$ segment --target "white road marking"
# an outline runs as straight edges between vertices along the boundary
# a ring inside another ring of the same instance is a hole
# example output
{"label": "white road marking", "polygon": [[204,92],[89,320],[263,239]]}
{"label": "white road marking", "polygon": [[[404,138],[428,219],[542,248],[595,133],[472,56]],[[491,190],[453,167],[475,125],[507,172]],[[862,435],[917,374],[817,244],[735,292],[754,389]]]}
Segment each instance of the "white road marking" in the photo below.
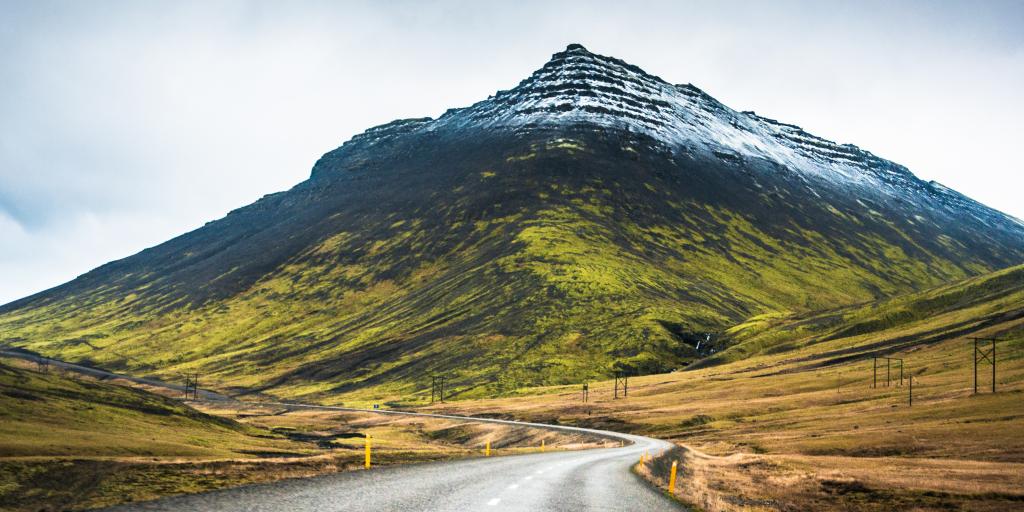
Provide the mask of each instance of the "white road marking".
{"label": "white road marking", "polygon": [[508,486],[508,490],[509,489],[513,490],[518,488],[519,486],[519,484],[512,484]]}
{"label": "white road marking", "polygon": [[491,506],[495,506],[496,505],[500,502],[500,498],[493,498],[487,502],[487,505]]}
{"label": "white road marking", "polygon": [[531,475],[527,476],[523,479],[527,481],[532,480],[533,476]]}

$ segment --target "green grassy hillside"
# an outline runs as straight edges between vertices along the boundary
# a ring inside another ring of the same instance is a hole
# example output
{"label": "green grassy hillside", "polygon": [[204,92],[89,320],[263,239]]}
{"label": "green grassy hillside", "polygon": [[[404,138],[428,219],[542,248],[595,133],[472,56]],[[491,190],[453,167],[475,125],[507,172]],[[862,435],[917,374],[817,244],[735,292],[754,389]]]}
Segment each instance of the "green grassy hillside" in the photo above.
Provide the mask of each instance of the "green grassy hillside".
{"label": "green grassy hillside", "polygon": [[[381,152],[368,168],[328,173],[131,258],[108,264],[62,287],[0,308],[0,341],[55,357],[137,374],[170,378],[182,372],[200,372],[205,382],[221,389],[258,390],[284,397],[332,401],[429,395],[429,374],[448,373],[452,391],[465,397],[505,393],[525,385],[569,383],[610,375],[618,369],[640,374],[673,370],[705,355],[695,349],[700,340],[757,314],[784,315],[886,297],[981,273],[1024,257],[1022,242],[946,220],[948,212],[874,203],[823,189],[811,191],[795,177],[758,164],[673,156],[642,137],[561,131],[457,142],[412,140]],[[415,149],[422,159],[406,158]]]}
{"label": "green grassy hillside", "polygon": [[[818,365],[833,365],[862,359],[869,355],[883,355],[900,352],[916,347],[931,345],[989,330],[1000,325],[1011,326],[1024,319],[1024,266],[1018,266],[917,293],[857,306],[852,306],[805,314],[767,315],[752,318],[728,330],[725,339],[730,344],[728,349],[702,362],[707,365],[746,359],[759,355],[783,354],[798,351],[807,354],[803,359]],[[1004,332],[1011,336],[1020,334],[1020,327]],[[838,348],[835,340],[844,340]]]}
{"label": "green grassy hillside", "polygon": [[[256,460],[276,454],[317,453],[316,449],[305,443],[297,443],[265,429],[202,413],[173,400],[141,390],[64,374],[54,369],[44,373],[26,368],[22,362],[14,360],[9,364],[0,361],[0,510],[65,510],[114,503],[135,497],[149,497],[206,488],[219,478],[205,476],[195,469],[205,461],[224,460]],[[189,467],[185,461],[198,464]]]}
{"label": "green grassy hillside", "polygon": [[[480,414],[498,409],[518,418],[607,428],[651,435],[677,442],[683,448],[670,456],[679,459],[684,476],[676,491],[684,500],[708,511],[841,510],[853,511],[944,510],[998,511],[1021,510],[1024,496],[1024,265],[893,299],[806,314],[761,315],[730,330],[734,345],[716,356],[714,363],[685,371],[631,378],[628,398],[613,399],[612,381],[591,382],[589,403],[582,404],[578,385],[524,390],[516,397],[452,402],[435,408],[463,414]],[[979,394],[973,394],[972,337],[998,337],[996,393],[990,392],[991,366],[979,365]],[[872,357],[889,356],[905,360],[903,383],[895,366],[888,386],[883,362],[877,387],[872,386]],[[668,461],[658,461],[639,471],[656,475],[665,486]],[[912,406],[909,378],[914,377]]]}
{"label": "green grassy hillside", "polygon": [[200,413],[181,403],[152,393],[93,380],[66,377],[55,370],[43,373],[0,363],[0,442],[0,457],[158,457],[177,456],[200,457],[236,457],[246,450],[272,450],[275,441],[253,437],[258,434],[267,434],[231,421]]}
{"label": "green grassy hillside", "polygon": [[497,455],[536,451],[543,440],[550,447],[580,448],[590,446],[597,440],[579,436],[503,425],[469,423],[440,419],[307,409],[294,409],[224,400],[183,404],[156,393],[170,393],[155,386],[152,393],[121,381],[101,381],[51,367],[47,372],[19,359],[0,359],[0,511],[35,512],[82,510],[185,493],[202,492],[245,484],[363,469],[365,434],[374,438],[373,464],[379,466],[477,456],[489,440]]}

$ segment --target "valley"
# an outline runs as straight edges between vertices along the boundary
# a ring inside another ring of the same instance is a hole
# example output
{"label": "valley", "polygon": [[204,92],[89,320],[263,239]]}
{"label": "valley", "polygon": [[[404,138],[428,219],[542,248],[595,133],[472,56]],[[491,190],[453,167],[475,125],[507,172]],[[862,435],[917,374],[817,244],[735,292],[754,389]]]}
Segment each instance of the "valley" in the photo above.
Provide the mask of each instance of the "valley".
{"label": "valley", "polygon": [[518,427],[420,417],[391,417],[367,413],[297,409],[220,399],[180,402],[181,392],[119,379],[99,379],[51,366],[45,369],[20,359],[0,357],[0,511],[33,511],[81,510],[273,481],[364,470],[364,437],[369,434],[374,443],[373,466],[380,467],[484,456],[485,445],[490,442],[495,456],[537,452],[542,442],[552,451],[602,446],[602,441],[590,437]]}
{"label": "valley", "polygon": [[[629,378],[628,395],[614,398],[613,381],[590,381],[588,402],[583,402],[579,385],[520,389],[503,398],[457,399],[431,406],[390,396],[394,407],[425,412],[490,417],[611,430],[671,440],[679,447],[637,470],[664,487],[668,460],[679,460],[684,476],[677,488],[680,500],[707,510],[890,510],[893,504],[917,510],[1008,510],[1024,503],[1024,438],[1019,428],[1024,380],[1024,266],[888,300],[798,315],[758,316],[729,329],[732,345],[695,369]],[[587,448],[589,440],[478,424],[416,418],[383,418],[373,414],[287,409],[277,406],[217,400],[190,403],[197,413],[157,395],[147,398],[175,412],[156,414],[145,409],[137,421],[160,421],[161,430],[113,430],[102,421],[55,431],[17,453],[4,453],[8,486],[26,484],[18,474],[95,472],[106,476],[79,484],[96,496],[86,504],[114,503],[238,485],[358,469],[364,432],[379,440],[380,460],[384,465],[478,456],[486,439],[503,455],[534,452],[544,436],[550,447]],[[67,405],[101,419],[111,414],[91,404],[112,392],[132,397],[146,395],[112,384],[39,373],[22,361],[6,367],[8,379],[20,379],[23,390],[3,397],[8,418],[47,423],[47,414],[21,412],[16,404],[35,399],[43,386],[85,386],[96,397]],[[989,367],[979,367],[979,394],[973,394],[972,337],[999,337],[997,393],[990,393]],[[874,357],[898,357],[904,361],[902,385],[895,366],[873,375]],[[11,441],[29,426],[7,422]],[[183,413],[200,421],[176,426]],[[155,488],[138,475],[148,475],[162,482]],[[49,495],[38,503],[59,503],[59,496]],[[177,397],[179,393],[150,387],[152,391]],[[165,440],[165,445],[153,444],[152,436]],[[112,436],[100,444],[94,435]]]}
{"label": "valley", "polygon": [[0,307],[0,342],[64,360],[99,365],[118,372],[163,378],[193,372],[220,389],[336,404],[364,389],[424,399],[431,374],[446,372],[454,394],[467,398],[509,393],[526,386],[566,384],[623,373],[665,373],[704,358],[696,342],[758,315],[794,314],[891,297],[1018,264],[1024,259],[1024,224],[938,184],[919,180],[906,168],[851,145],[822,140],[794,126],[731,109],[690,84],[673,85],[624,62],[572,44],[514,88],[435,119],[402,120],[369,129],[319,158],[307,180],[159,245],[102,266],[63,285]]}
{"label": "valley", "polygon": [[[524,391],[524,397],[458,402],[443,409],[468,415],[501,409],[516,418],[608,428],[672,440],[682,448],[674,457],[681,461],[688,474],[680,488],[683,499],[705,510],[1010,510],[1024,507],[1024,407],[1024,267],[1016,267],[990,275],[885,301],[803,315],[758,317],[730,329],[738,343],[713,358],[721,364],[676,373],[630,378],[628,398],[613,399],[613,382],[590,383],[590,401],[582,404],[579,386]],[[980,364],[978,395],[973,390],[973,337],[997,337],[997,393],[991,393],[991,366]],[[903,358],[904,380],[900,386],[894,366],[887,385],[884,362],[873,388],[873,356]],[[666,485],[665,464],[650,468],[660,483]],[[909,378],[914,380],[911,406]]]}
{"label": "valley", "polygon": [[[693,84],[674,84],[625,62],[571,43],[516,86],[434,118],[403,119],[368,129],[320,157],[305,180],[146,250],[100,266],[62,285],[0,306],[0,445],[0,510],[82,510],[195,493],[153,505],[218,503],[218,509],[320,509],[338,499],[401,511],[408,500],[442,511],[499,505],[509,510],[628,509],[634,503],[714,511],[1024,510],[1024,223],[867,150],[815,136],[795,125],[728,107]],[[373,439],[380,473],[362,470],[366,435]],[[202,382],[198,400],[181,401],[187,375]],[[79,365],[36,365],[26,353]],[[682,472],[675,489],[666,489],[673,460]],[[489,443],[497,454],[509,459],[479,460]],[[444,400],[433,400],[437,378],[444,378]],[[394,411],[471,417],[397,416]],[[542,426],[487,423],[487,419],[536,423]]]}

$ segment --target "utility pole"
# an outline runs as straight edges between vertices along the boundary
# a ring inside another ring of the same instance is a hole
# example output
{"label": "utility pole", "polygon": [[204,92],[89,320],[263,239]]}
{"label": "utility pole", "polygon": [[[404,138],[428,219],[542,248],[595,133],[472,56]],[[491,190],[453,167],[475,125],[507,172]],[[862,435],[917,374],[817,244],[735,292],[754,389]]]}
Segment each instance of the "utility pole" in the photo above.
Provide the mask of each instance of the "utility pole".
{"label": "utility pole", "polygon": [[441,375],[436,375],[431,377],[432,379],[431,403],[435,403],[435,396],[442,404],[444,401],[444,386],[445,376]]}
{"label": "utility pole", "polygon": [[621,382],[623,393],[623,398],[628,398],[628,375],[625,375],[621,372],[616,372],[614,383],[614,399],[618,399],[619,396],[618,391]]}
{"label": "utility pole", "polygon": [[908,401],[908,406],[912,407],[913,401],[913,377],[912,373],[909,377],[909,381],[908,382],[909,386]]}
{"label": "utility pole", "polygon": [[184,399],[198,401],[198,373],[190,374],[185,373]]}
{"label": "utility pole", "polygon": [[[991,387],[992,393],[996,393],[996,341],[1006,341],[1002,339],[983,337],[972,337],[973,345],[974,349],[973,353],[974,389],[974,394],[978,394],[978,363],[984,361],[990,363],[992,367]],[[991,342],[990,347],[986,349],[981,346],[978,342]]]}
{"label": "utility pole", "polygon": [[904,379],[903,370],[904,364],[902,358],[881,357],[875,356],[873,358],[873,371],[872,388],[877,388],[878,376],[878,359],[884,359],[886,364],[886,380],[885,387],[890,387],[891,383],[895,381],[892,376],[892,361],[899,362],[900,380],[898,386],[901,387]]}

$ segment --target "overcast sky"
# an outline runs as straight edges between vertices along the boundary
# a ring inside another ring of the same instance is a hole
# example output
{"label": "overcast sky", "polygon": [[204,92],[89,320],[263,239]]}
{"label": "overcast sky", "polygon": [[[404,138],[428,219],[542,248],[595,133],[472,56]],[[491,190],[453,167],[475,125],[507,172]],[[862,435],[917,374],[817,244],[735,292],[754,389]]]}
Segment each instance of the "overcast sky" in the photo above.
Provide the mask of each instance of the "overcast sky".
{"label": "overcast sky", "polygon": [[0,1],[0,304],[54,286],[110,260],[124,257],[225,215],[227,211],[304,180],[316,158],[366,128],[398,118],[438,115],[448,108],[467,105],[515,85],[571,42],[580,42],[595,52],[619,57],[671,82],[695,84],[737,110],[753,110],[839,142],[855,144],[1018,217],[1024,217],[1020,152],[1024,146],[1024,1],[1000,2],[711,2],[419,2],[41,1]]}

